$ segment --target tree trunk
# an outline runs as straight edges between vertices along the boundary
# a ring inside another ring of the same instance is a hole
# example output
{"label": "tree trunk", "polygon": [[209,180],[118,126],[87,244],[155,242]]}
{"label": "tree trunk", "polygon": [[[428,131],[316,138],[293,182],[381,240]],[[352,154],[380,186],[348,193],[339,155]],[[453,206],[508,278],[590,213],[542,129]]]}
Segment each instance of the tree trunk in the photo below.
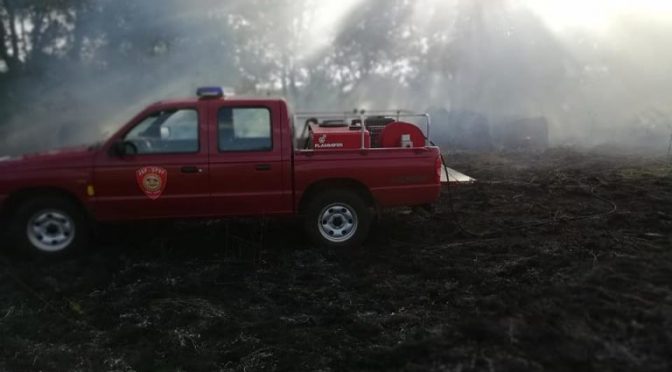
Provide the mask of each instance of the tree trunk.
{"label": "tree trunk", "polygon": [[[0,22],[0,57],[4,61],[9,74],[13,74],[20,70],[21,66],[17,51],[18,49],[18,41],[16,36],[13,12],[7,4],[7,0],[2,0],[2,4],[7,12],[8,16],[7,22],[9,26],[9,30],[4,27],[4,22]],[[9,37],[10,41],[10,47],[8,48],[5,40]]]}
{"label": "tree trunk", "polygon": [[0,21],[0,58],[7,64],[9,64],[9,57],[10,59],[9,53],[7,49],[5,40],[6,38],[6,31],[4,25],[4,21],[3,23],[1,18]]}
{"label": "tree trunk", "polygon": [[18,35],[16,27],[16,19],[15,10],[10,0],[4,0],[6,10],[8,14],[9,31],[10,37],[10,42],[13,56],[17,61],[20,60],[18,40]]}
{"label": "tree trunk", "polygon": [[282,90],[282,94],[284,98],[285,96],[286,98],[288,89],[287,86],[287,76],[286,67],[283,66],[282,74],[281,78]]}
{"label": "tree trunk", "polygon": [[295,63],[292,63],[290,68],[289,77],[289,89],[291,100],[292,103],[296,105],[298,101],[298,96],[299,94],[296,79],[296,68],[294,64]]}
{"label": "tree trunk", "polygon": [[38,8],[34,17],[33,22],[33,28],[30,37],[32,45],[33,53],[42,51],[43,45],[43,37],[42,28],[45,22],[46,13],[39,8]]}
{"label": "tree trunk", "polygon": [[286,55],[283,54],[282,59],[282,71],[281,75],[282,87],[282,91],[283,97],[287,97],[288,91],[288,61]]}
{"label": "tree trunk", "polygon": [[88,16],[88,12],[85,4],[82,4],[77,10],[75,18],[73,33],[73,38],[72,47],[69,53],[70,58],[74,61],[80,61],[82,53],[81,52],[84,36],[84,19]]}

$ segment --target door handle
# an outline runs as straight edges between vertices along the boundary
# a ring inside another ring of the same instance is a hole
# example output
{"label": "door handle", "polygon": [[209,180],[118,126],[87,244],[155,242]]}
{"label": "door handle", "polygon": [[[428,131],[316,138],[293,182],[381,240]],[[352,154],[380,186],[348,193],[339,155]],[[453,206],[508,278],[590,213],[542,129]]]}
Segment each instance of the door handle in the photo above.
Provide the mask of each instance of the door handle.
{"label": "door handle", "polygon": [[271,164],[257,164],[255,168],[258,171],[269,171],[272,169]]}
{"label": "door handle", "polygon": [[183,173],[190,174],[203,173],[203,169],[199,168],[195,166],[185,166],[181,168],[181,172]]}

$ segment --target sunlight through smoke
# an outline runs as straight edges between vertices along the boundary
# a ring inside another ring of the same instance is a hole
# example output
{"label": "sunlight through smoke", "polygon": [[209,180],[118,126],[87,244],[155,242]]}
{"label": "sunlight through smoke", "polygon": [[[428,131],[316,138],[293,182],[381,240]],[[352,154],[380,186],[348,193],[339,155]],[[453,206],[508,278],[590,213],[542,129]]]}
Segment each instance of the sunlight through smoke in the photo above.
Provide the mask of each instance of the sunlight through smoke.
{"label": "sunlight through smoke", "polygon": [[625,16],[672,16],[672,1],[666,0],[564,0],[560,1],[554,0],[524,0],[520,1],[537,13],[554,31],[565,31],[573,29],[583,29],[598,32],[606,31],[615,19]]}

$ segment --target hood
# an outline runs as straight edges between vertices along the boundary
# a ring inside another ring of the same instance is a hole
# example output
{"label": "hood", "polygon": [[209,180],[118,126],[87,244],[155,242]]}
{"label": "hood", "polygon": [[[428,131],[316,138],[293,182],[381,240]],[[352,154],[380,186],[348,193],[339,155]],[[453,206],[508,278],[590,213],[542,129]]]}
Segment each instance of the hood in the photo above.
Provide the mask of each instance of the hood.
{"label": "hood", "polygon": [[5,156],[0,158],[0,168],[6,171],[14,169],[18,171],[25,170],[31,170],[47,168],[51,169],[58,168],[77,168],[91,166],[95,152],[93,147],[89,146],[81,146],[47,151],[45,152],[30,154],[14,157]]}

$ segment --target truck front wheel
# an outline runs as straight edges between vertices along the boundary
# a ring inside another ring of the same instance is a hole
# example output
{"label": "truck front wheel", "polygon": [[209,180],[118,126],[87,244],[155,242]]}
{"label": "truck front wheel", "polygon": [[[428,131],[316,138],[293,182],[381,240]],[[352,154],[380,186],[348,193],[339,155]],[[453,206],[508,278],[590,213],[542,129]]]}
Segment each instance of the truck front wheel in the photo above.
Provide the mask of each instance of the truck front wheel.
{"label": "truck front wheel", "polygon": [[314,242],[323,247],[339,249],[349,249],[361,245],[367,236],[371,225],[372,214],[368,205],[357,193],[346,190],[331,190],[320,193],[309,203],[304,216],[304,226],[308,234]]}
{"label": "truck front wheel", "polygon": [[89,232],[84,215],[76,205],[65,199],[57,197],[39,197],[27,201],[20,205],[12,217],[10,224],[10,237],[13,244],[20,252],[33,257],[60,257],[69,255],[83,248],[88,244]]}

